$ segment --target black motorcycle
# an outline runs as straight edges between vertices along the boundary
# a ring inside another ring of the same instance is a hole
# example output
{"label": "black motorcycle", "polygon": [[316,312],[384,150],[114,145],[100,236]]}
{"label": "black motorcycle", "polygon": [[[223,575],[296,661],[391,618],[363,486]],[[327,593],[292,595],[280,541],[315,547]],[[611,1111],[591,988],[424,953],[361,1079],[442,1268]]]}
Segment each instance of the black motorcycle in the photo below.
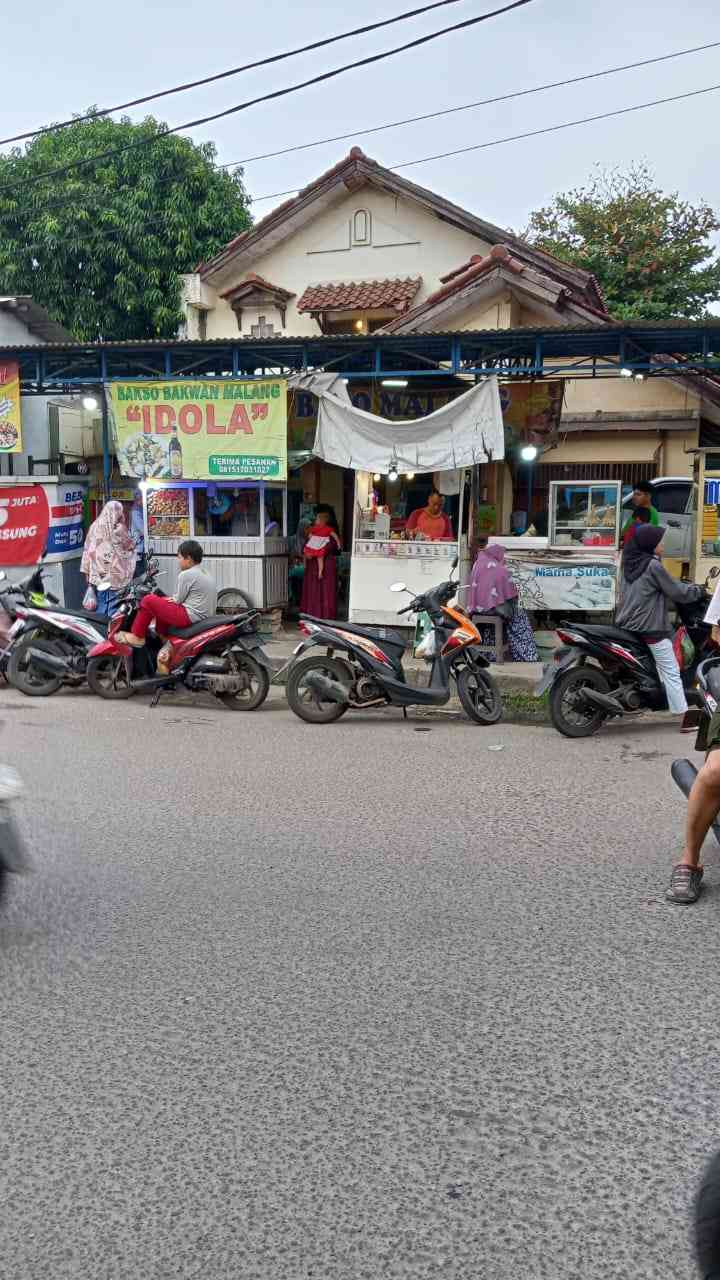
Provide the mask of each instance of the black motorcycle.
{"label": "black motorcycle", "polygon": [[[549,710],[553,725],[564,737],[579,738],[594,735],[606,720],[646,710],[668,711],[667,697],[648,645],[635,633],[609,625],[562,622],[556,630],[562,643],[546,666],[542,679],[535,691],[537,697],[550,690]],[[710,638],[710,626],[703,621],[709,598],[704,594],[697,601],[677,606],[678,616],[692,644],[694,655],[682,671],[683,684],[691,702],[698,702],[699,698],[694,689],[698,664],[714,650]]]}
{"label": "black motorcycle", "polygon": [[[402,664],[405,636],[387,628],[335,622],[301,615],[300,628],[306,639],[297,647],[287,675],[286,697],[294,714],[311,723],[334,722],[349,710],[392,705],[405,709],[412,705],[438,707],[447,703],[451,695],[451,680],[456,683],[459,699],[469,719],[484,725],[496,723],[502,715],[502,702],[498,688],[487,669],[489,664],[481,649],[482,637],[466,611],[459,605],[449,605],[459,590],[457,582],[451,579],[414,598],[399,614],[427,613],[433,626],[415,651],[430,664],[430,679],[427,688],[407,684]],[[326,653],[301,657],[306,649],[320,645]],[[408,590],[403,583],[396,583],[389,589],[398,593]]]}

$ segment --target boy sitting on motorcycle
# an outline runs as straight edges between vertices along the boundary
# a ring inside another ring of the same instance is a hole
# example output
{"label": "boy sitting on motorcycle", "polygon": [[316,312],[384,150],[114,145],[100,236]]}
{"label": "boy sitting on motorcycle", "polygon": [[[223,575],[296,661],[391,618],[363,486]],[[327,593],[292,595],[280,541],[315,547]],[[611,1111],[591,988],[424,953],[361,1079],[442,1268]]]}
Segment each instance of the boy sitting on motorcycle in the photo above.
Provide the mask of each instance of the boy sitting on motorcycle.
{"label": "boy sitting on motorcycle", "polygon": [[177,630],[184,629],[215,614],[217,602],[217,587],[213,579],[200,567],[203,557],[202,547],[195,540],[185,540],[178,548],[177,556],[180,567],[175,595],[170,597],[150,593],[141,600],[130,632],[118,632],[117,638],[119,642],[137,648],[144,647],[148,628],[154,620],[159,635],[169,628]]}

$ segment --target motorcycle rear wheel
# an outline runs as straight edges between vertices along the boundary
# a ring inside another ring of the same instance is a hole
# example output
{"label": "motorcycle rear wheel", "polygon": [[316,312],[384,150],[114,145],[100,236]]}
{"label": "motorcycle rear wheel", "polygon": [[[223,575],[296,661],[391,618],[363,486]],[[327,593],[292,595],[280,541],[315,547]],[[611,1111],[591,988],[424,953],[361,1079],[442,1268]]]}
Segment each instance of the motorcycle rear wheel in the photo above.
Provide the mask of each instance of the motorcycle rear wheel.
{"label": "motorcycle rear wheel", "polygon": [[222,692],[217,695],[220,701],[231,710],[252,711],[262,705],[267,697],[270,685],[270,678],[266,669],[248,655],[241,656],[234,654],[233,658],[236,666],[245,678],[244,688],[236,692]]}
{"label": "motorcycle rear wheel", "polygon": [[501,719],[503,707],[500,691],[492,677],[486,671],[465,667],[457,675],[457,687],[459,699],[468,718],[481,725],[493,725]]}
{"label": "motorcycle rear wheel", "polygon": [[585,686],[589,686],[601,693],[608,693],[610,689],[609,683],[604,675],[598,668],[588,665],[573,667],[561,674],[552,686],[549,705],[551,721],[559,733],[570,738],[579,738],[591,736],[598,731],[606,718],[606,713],[600,708],[595,709],[576,707],[573,702],[575,695]]}
{"label": "motorcycle rear wheel", "polygon": [[135,692],[128,680],[125,659],[122,655],[106,655],[90,659],[87,668],[87,682],[92,692],[105,699],[112,700],[128,699]]}
{"label": "motorcycle rear wheel", "polygon": [[295,715],[309,723],[322,724],[335,722],[345,714],[349,708],[348,702],[341,703],[330,700],[322,701],[320,697],[305,681],[308,674],[312,671],[317,671],[349,687],[348,668],[346,664],[336,659],[317,654],[293,663],[288,674],[286,689],[287,702]]}
{"label": "motorcycle rear wheel", "polygon": [[35,648],[57,656],[57,651],[52,642],[43,640],[31,635],[13,647],[8,661],[7,677],[10,684],[27,696],[51,696],[61,688],[63,681],[62,675],[54,675],[42,671],[28,659],[29,649]]}

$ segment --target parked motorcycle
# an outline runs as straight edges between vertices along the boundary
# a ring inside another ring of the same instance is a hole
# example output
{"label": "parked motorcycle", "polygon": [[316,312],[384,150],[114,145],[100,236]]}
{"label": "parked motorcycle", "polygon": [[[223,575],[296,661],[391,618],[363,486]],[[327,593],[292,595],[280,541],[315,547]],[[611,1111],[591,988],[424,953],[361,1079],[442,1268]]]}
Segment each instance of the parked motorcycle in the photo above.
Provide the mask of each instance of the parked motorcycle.
{"label": "parked motorcycle", "polygon": [[24,845],[12,812],[12,804],[22,792],[22,783],[16,771],[6,766],[0,766],[0,901],[4,895],[7,887],[7,882],[9,874],[21,874],[29,870],[29,864]]}
{"label": "parked motorcycle", "polygon": [[[495,724],[503,712],[499,690],[487,670],[489,663],[481,651],[482,637],[465,610],[457,604],[449,605],[460,589],[452,578],[413,599],[399,614],[427,612],[433,627],[416,650],[430,665],[430,683],[425,689],[406,683],[401,658],[407,643],[402,635],[389,629],[333,622],[301,614],[300,628],[306,638],[297,647],[287,675],[286,698],[295,715],[311,723],[329,723],[337,720],[349,710],[391,705],[406,708],[412,705],[440,707],[450,701],[452,679],[466,715],[478,724]],[[326,653],[300,657],[306,649],[322,645]],[[390,590],[398,593],[408,591],[404,583],[394,583]]]}
{"label": "parked motorcycle", "polygon": [[32,606],[43,607],[49,602],[56,602],[57,598],[44,591],[41,569],[38,568],[22,579],[14,583],[8,581],[5,571],[0,571],[0,631],[0,675],[7,681],[7,668],[10,655],[15,638],[23,630],[23,621],[27,608]]}
{"label": "parked motorcycle", "polygon": [[[649,647],[638,634],[608,625],[563,622],[556,629],[562,643],[546,666],[542,679],[534,691],[537,697],[550,690],[550,715],[553,725],[564,736],[578,738],[592,736],[606,720],[645,710],[668,711],[667,698]],[[710,628],[703,620],[708,604],[707,596],[703,595],[699,600],[677,606],[678,615],[693,646],[693,657],[682,671],[683,684],[692,701],[698,663],[711,651]]]}
{"label": "parked motorcycle", "polygon": [[[219,614],[182,629],[168,628],[163,638],[149,630],[144,648],[132,648],[117,639],[118,632],[130,629],[144,591],[132,584],[120,601],[118,611],[111,620],[107,638],[91,648],[87,669],[88,684],[94,693],[106,699],[125,699],[136,693],[154,692],[153,707],[163,693],[180,687],[193,692],[211,692],[230,709],[254,711],[266,700],[274,669],[256,633],[257,610],[244,610],[236,615]],[[158,671],[158,655],[162,649],[167,673]]]}

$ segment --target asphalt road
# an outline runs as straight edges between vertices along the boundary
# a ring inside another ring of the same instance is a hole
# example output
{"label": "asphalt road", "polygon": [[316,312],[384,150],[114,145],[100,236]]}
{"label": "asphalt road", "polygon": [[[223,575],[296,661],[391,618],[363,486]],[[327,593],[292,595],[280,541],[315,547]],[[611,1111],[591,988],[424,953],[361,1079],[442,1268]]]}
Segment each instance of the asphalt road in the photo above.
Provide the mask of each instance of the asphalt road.
{"label": "asphalt road", "polygon": [[15,885],[0,918],[0,1276],[15,1280],[304,1280],[536,1280],[672,1280],[692,1276],[688,1209],[701,1167],[720,1142],[717,985],[720,968],[720,849],[708,847],[706,894],[697,908],[672,908],[662,898],[685,809],[668,773],[672,758],[691,745],[667,724],[641,724],[574,745],[546,727],[475,727],[458,717],[410,721],[377,712],[328,727],[304,726],[276,699],[251,716],[193,702],[105,704],[84,693],[37,701],[0,691],[0,757],[15,763],[28,783],[22,818],[35,853],[36,874]]}

